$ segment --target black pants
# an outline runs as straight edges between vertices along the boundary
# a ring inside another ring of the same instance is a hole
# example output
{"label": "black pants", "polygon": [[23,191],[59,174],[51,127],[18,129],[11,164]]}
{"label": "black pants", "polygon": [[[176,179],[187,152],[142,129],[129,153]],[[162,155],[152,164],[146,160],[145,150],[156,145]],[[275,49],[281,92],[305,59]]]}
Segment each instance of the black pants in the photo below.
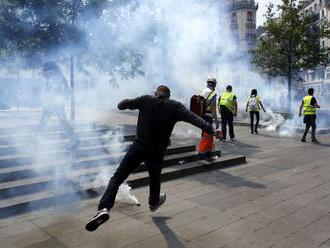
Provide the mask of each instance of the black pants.
{"label": "black pants", "polygon": [[305,117],[304,115],[305,130],[302,138],[305,139],[309,131],[310,127],[312,127],[312,131],[311,136],[312,140],[315,140],[316,138],[316,115],[306,115]]}
{"label": "black pants", "polygon": [[[253,131],[257,131],[258,129],[260,118],[260,113],[257,111],[250,111],[250,119],[251,133],[253,133]],[[254,128],[254,126],[254,114],[256,117],[256,123]]]}
{"label": "black pants", "polygon": [[150,185],[149,204],[154,206],[159,200],[160,193],[161,175],[163,159],[163,152],[157,151],[149,146],[143,144],[136,140],[130,147],[110,181],[104,194],[100,201],[98,208],[99,210],[105,208],[110,209],[113,207],[115,200],[119,187],[138,166],[144,161],[149,174],[150,181]]}
{"label": "black pants", "polygon": [[227,129],[227,124],[229,127],[229,135],[231,139],[235,138],[233,123],[233,114],[230,110],[223,106],[222,105],[220,109],[221,119],[222,127],[223,139],[226,139]]}

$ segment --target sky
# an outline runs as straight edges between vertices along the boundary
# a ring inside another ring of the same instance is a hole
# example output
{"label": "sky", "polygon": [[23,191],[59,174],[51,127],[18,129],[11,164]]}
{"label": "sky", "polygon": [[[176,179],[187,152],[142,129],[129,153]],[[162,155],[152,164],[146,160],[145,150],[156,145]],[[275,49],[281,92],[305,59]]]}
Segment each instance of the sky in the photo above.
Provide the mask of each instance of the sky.
{"label": "sky", "polygon": [[257,26],[258,26],[262,25],[265,20],[265,18],[264,16],[267,10],[267,5],[268,7],[269,3],[273,3],[276,7],[276,5],[281,3],[281,0],[257,0],[255,1],[259,4],[259,8],[257,14]]}

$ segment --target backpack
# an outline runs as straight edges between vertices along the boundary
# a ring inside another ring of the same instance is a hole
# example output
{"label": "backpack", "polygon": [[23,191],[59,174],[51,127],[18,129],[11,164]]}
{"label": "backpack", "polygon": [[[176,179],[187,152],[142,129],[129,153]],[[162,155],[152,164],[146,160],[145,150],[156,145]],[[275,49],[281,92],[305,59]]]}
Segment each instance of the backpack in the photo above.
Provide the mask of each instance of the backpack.
{"label": "backpack", "polygon": [[212,91],[208,96],[206,100],[203,96],[197,95],[195,95],[191,97],[190,106],[190,111],[201,117],[205,114],[206,110],[210,103],[208,104],[206,104],[206,101],[211,95],[214,91]]}
{"label": "backpack", "polygon": [[256,110],[258,108],[257,103],[258,105],[257,101],[256,96],[250,96],[248,104],[250,110]]}
{"label": "backpack", "polygon": [[205,104],[205,98],[202,96],[198,95],[194,95],[191,97],[190,104],[190,111],[194,113],[199,116],[203,116],[205,112],[206,107]]}

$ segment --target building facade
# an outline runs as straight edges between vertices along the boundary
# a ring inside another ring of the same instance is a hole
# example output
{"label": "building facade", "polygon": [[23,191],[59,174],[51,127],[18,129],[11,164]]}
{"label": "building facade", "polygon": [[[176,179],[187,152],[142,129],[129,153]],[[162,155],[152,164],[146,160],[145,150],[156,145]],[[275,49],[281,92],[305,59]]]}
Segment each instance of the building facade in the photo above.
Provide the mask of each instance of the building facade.
{"label": "building facade", "polygon": [[[310,87],[315,88],[317,95],[330,95],[330,66],[326,67],[322,67],[316,68],[312,70],[301,72],[302,86],[305,90]],[[322,20],[326,20],[330,22],[330,0],[306,0],[298,2],[302,9],[300,14],[305,14],[312,15],[314,20],[316,24],[320,23]],[[321,39],[320,44],[321,47],[330,50],[330,39]]]}
{"label": "building facade", "polygon": [[225,7],[228,14],[231,36],[233,40],[236,44],[239,52],[244,53],[251,49],[255,48],[256,44],[257,35],[256,22],[256,16],[258,8],[258,4],[253,0],[225,0]]}

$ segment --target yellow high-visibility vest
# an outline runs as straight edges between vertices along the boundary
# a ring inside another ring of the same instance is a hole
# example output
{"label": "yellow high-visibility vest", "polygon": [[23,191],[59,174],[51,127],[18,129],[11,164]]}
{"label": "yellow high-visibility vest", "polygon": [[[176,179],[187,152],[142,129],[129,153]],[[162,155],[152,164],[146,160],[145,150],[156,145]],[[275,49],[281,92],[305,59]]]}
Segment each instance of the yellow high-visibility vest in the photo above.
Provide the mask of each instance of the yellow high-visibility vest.
{"label": "yellow high-visibility vest", "polygon": [[216,94],[216,92],[214,91],[212,91],[205,100],[205,103],[207,107],[206,106],[206,111],[209,112],[213,111],[212,110],[212,108],[210,102]]}
{"label": "yellow high-visibility vest", "polygon": [[303,99],[304,115],[316,115],[316,106],[312,106],[311,103],[311,99],[312,101],[313,96],[305,96]]}
{"label": "yellow high-visibility vest", "polygon": [[234,112],[234,100],[235,94],[231,92],[224,92],[221,96],[221,97],[219,101],[218,106],[220,109],[220,106],[224,106],[232,112]]}

